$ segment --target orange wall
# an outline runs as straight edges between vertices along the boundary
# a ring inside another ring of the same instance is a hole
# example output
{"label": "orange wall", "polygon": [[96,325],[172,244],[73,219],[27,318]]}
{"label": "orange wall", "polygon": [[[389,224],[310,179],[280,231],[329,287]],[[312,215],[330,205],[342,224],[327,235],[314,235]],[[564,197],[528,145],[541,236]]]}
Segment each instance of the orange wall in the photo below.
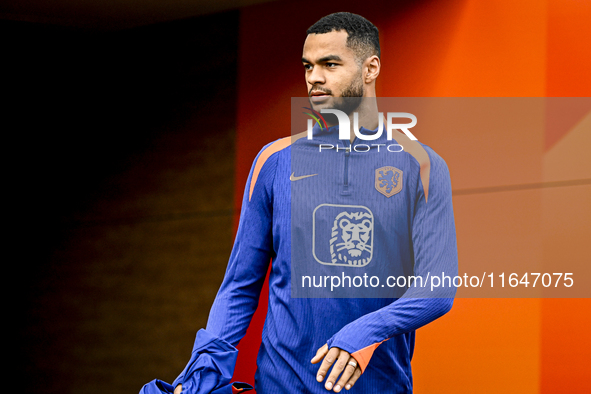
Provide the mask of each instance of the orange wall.
{"label": "orange wall", "polygon": [[[490,0],[445,0],[435,1],[315,2],[313,7],[294,1],[273,2],[241,10],[237,137],[236,204],[238,208],[252,159],[264,144],[290,134],[290,98],[307,94],[299,59],[307,27],[325,14],[345,10],[363,15],[377,25],[381,32],[382,68],[377,94],[384,97],[500,97],[591,96],[591,27],[591,2],[583,0]],[[457,299],[450,314],[418,331],[414,367],[416,393],[518,393],[591,392],[589,380],[591,349],[587,328],[591,326],[589,299]],[[508,265],[526,258],[557,271],[568,249],[568,258],[583,261],[588,255],[583,246],[591,234],[591,210],[587,201],[591,187],[587,185],[477,194],[459,194],[454,197],[461,271],[463,262],[487,259],[486,251],[499,250]],[[444,157],[451,169],[453,190],[591,178],[591,163],[582,162],[589,144],[587,125],[591,106],[578,110],[570,127],[525,130],[519,138],[494,149],[482,142],[487,137],[470,130],[451,135],[427,135],[425,141]],[[251,382],[266,303],[265,294],[248,335],[240,345],[241,351],[235,379]],[[499,178],[497,163],[501,157],[520,171]]]}

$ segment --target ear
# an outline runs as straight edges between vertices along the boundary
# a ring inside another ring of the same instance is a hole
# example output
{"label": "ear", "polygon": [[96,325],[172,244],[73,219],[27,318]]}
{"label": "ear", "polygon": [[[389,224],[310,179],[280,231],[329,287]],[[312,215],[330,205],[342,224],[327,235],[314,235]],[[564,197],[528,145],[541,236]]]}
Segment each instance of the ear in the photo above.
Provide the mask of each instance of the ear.
{"label": "ear", "polygon": [[370,83],[374,82],[377,78],[379,74],[381,65],[380,60],[375,54],[365,60],[362,67],[363,73],[363,79],[365,83]]}

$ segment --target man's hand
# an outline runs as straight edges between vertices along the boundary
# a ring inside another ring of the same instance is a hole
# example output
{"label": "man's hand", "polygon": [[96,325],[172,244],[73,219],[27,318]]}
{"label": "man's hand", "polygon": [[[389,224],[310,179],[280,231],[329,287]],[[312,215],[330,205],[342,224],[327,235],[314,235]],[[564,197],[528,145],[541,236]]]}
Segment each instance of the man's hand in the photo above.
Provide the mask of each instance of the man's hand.
{"label": "man's hand", "polygon": [[174,394],[180,394],[182,390],[182,386],[180,383],[179,386],[178,384],[174,390]]}
{"label": "man's hand", "polygon": [[[361,375],[361,370],[356,360],[346,351],[336,347],[328,349],[328,345],[326,344],[318,350],[311,363],[315,364],[322,360],[323,361],[318,371],[317,378],[317,382],[322,382],[324,378],[327,374],[330,367],[334,364],[332,370],[325,383],[325,388],[330,391],[334,387],[334,392],[340,392],[344,386],[347,391],[352,387]],[[337,383],[339,375],[341,376]]]}

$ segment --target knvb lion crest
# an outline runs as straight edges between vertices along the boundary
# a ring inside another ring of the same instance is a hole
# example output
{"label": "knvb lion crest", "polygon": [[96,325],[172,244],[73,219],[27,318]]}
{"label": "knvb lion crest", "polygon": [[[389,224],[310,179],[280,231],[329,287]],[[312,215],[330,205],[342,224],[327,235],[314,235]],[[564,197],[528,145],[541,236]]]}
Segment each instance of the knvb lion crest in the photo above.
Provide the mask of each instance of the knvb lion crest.
{"label": "knvb lion crest", "polygon": [[372,259],[373,218],[370,213],[362,212],[342,212],[335,218],[332,229],[330,242],[331,260],[333,264],[355,266],[366,266]]}
{"label": "knvb lion crest", "polygon": [[403,171],[391,166],[385,166],[375,170],[375,186],[376,190],[388,198],[398,193],[402,190],[403,178]]}
{"label": "knvb lion crest", "polygon": [[321,204],[314,209],[313,216],[312,250],[315,260],[320,264],[333,266],[352,267],[364,267],[372,261],[373,253],[374,225],[374,216],[369,208],[361,205]]}

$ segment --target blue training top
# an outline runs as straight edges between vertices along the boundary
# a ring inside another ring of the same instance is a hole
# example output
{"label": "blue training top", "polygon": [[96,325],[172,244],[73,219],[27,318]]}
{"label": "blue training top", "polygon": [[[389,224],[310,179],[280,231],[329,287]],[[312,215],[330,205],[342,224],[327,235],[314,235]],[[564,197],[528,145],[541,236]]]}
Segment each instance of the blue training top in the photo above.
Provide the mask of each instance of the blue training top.
{"label": "blue training top", "polygon": [[[282,139],[266,145],[255,159],[246,185],[238,231],[225,276],[209,315],[206,331],[236,346],[245,333],[258,303],[258,299],[270,262],[269,303],[258,357],[255,388],[259,394],[291,392],[298,393],[327,393],[323,383],[315,381],[319,365],[309,362],[323,344],[346,350],[356,358],[363,373],[350,393],[412,393],[411,361],[414,345],[415,330],[448,312],[452,306],[455,288],[440,277],[456,277],[458,270],[456,240],[449,171],[443,159],[427,146],[407,139],[402,134],[394,136],[406,149],[384,136],[372,141],[356,140],[352,143],[338,139],[338,126],[322,130],[316,124],[312,140],[302,135]],[[183,374],[174,382],[183,381]],[[362,128],[361,133],[373,133]]]}

